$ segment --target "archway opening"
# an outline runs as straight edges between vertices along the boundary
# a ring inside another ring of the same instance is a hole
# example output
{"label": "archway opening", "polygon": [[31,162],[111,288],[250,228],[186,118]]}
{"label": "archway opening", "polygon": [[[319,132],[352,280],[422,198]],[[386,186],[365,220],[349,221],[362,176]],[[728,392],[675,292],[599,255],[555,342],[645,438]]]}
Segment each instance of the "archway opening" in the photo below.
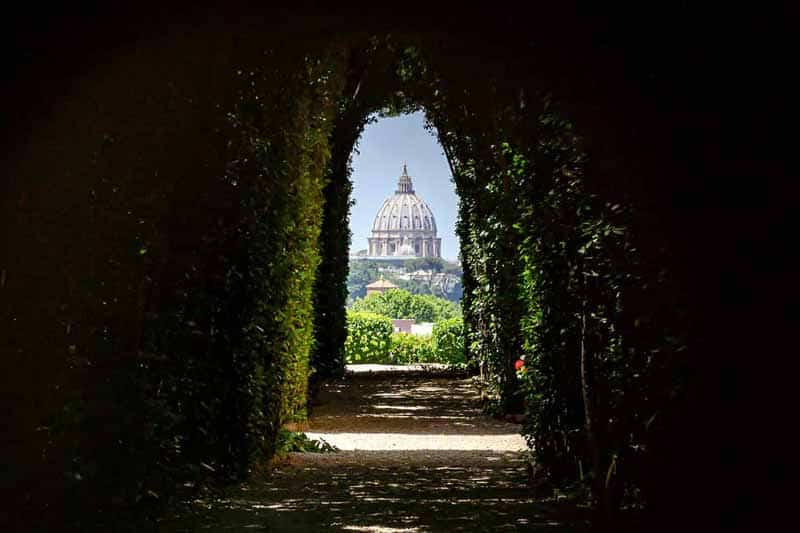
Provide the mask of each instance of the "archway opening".
{"label": "archway opening", "polygon": [[[350,220],[352,239],[347,285],[348,293],[349,334],[345,347],[345,358],[348,364],[406,365],[411,364],[464,364],[463,334],[454,342],[444,342],[443,336],[460,331],[461,270],[455,231],[458,202],[446,158],[422,112],[387,117],[377,114],[370,118],[352,157],[353,204]],[[359,328],[368,326],[374,335],[367,343],[357,342]],[[382,316],[382,326],[364,312]]]}

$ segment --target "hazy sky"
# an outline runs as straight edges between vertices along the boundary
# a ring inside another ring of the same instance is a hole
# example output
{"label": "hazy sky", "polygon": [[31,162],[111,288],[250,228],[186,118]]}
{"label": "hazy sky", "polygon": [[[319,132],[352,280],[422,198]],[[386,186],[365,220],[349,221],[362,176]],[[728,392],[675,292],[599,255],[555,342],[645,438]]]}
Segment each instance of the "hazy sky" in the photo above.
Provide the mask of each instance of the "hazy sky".
{"label": "hazy sky", "polygon": [[436,138],[424,129],[424,116],[421,112],[394,118],[386,118],[366,127],[352,159],[353,198],[356,202],[351,211],[350,227],[352,232],[351,254],[368,248],[367,241],[375,215],[385,199],[394,194],[403,164],[407,163],[415,191],[430,207],[437,223],[438,237],[442,237],[442,257],[452,260],[458,259],[459,245],[454,231],[457,214],[457,197],[447,161]]}

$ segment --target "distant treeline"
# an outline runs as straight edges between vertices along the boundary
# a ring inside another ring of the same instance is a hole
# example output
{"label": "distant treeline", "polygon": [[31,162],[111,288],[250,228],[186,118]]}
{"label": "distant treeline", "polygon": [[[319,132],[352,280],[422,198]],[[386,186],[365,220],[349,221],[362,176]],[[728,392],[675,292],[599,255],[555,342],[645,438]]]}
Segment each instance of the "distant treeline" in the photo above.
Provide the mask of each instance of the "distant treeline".
{"label": "distant treeline", "polygon": [[[351,260],[347,284],[348,290],[348,305],[357,299],[366,296],[366,286],[382,277],[413,294],[433,295],[454,302],[459,302],[463,293],[462,282],[462,269],[460,265],[440,258],[414,258],[410,259],[393,261],[361,259]],[[403,279],[401,275],[424,270],[432,274],[426,279]]]}

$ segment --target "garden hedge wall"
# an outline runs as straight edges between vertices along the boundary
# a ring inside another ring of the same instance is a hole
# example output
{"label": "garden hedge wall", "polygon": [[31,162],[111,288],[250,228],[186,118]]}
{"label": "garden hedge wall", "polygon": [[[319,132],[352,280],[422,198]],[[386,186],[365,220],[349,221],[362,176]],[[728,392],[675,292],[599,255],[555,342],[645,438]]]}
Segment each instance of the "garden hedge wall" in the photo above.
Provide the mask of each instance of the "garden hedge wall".
{"label": "garden hedge wall", "polygon": [[435,362],[446,363],[462,364],[466,363],[466,349],[464,333],[464,325],[462,317],[456,317],[435,323],[432,332],[432,346]]}
{"label": "garden hedge wall", "polygon": [[[281,48],[260,36],[261,47],[235,52],[238,40],[204,40],[202,32],[179,38],[174,50],[162,51],[154,43],[121,53],[149,58],[145,63],[121,63],[138,74],[133,77],[122,66],[102,64],[75,83],[84,90],[50,127],[51,136],[65,123],[82,125],[50,153],[71,177],[38,171],[33,155],[20,162],[15,176],[40,182],[29,223],[46,241],[31,240],[20,234],[18,261],[4,264],[12,301],[29,303],[3,309],[4,316],[16,316],[20,326],[9,338],[15,359],[40,362],[18,367],[19,384],[3,388],[10,402],[18,406],[19,446],[7,452],[17,458],[12,481],[19,489],[18,519],[32,529],[108,529],[201,488],[205,482],[239,480],[270,455],[281,424],[306,418],[309,354],[314,342],[312,294],[319,257],[319,239],[332,129],[344,83],[345,50],[324,53],[314,47]],[[217,47],[204,61],[186,65],[187,51]],[[29,399],[32,380],[42,382],[38,392],[57,391],[45,401]],[[41,295],[31,298],[31,288],[43,282]],[[46,324],[43,335],[32,334],[37,325]],[[45,207],[61,201],[66,210]],[[61,264],[58,276],[49,268]],[[63,244],[48,248],[44,241]]]}
{"label": "garden hedge wall", "polygon": [[388,360],[384,363],[391,364],[399,364],[401,365],[434,362],[434,357],[433,348],[430,336],[415,335],[397,332],[392,334]]}
{"label": "garden hedge wall", "polygon": [[345,344],[345,354],[347,363],[353,364],[360,363],[384,363],[390,360],[391,339],[393,332],[393,324],[390,318],[381,315],[365,312],[347,311],[347,336]]}

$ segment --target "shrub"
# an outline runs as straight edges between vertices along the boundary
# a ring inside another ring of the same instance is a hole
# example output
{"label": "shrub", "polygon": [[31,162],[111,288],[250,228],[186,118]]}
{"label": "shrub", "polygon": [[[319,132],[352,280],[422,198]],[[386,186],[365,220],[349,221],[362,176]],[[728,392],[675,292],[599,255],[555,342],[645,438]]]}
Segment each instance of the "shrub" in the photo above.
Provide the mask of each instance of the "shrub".
{"label": "shrub", "polygon": [[283,455],[296,452],[305,453],[330,453],[339,451],[338,447],[332,445],[323,439],[311,439],[305,433],[299,432],[293,432],[283,428],[278,431],[276,442],[276,455]]}
{"label": "shrub", "polygon": [[432,362],[434,357],[432,341],[430,336],[419,336],[403,333],[393,333],[391,337],[390,360],[392,364],[411,364]]}
{"label": "shrub", "polygon": [[466,358],[464,337],[464,328],[463,319],[457,317],[439,322],[434,325],[432,333],[432,349],[433,357],[436,362],[447,363],[466,363]]}
{"label": "shrub", "polygon": [[347,316],[348,333],[345,343],[345,358],[347,363],[384,363],[389,361],[390,346],[393,327],[391,319],[373,313],[348,311]]}
{"label": "shrub", "polygon": [[466,363],[463,325],[462,319],[458,318],[449,319],[435,324],[432,335],[420,336],[403,333],[392,333],[392,321],[386,317],[372,313],[349,311],[348,316],[348,334],[346,346],[347,363],[409,364],[424,363],[444,363],[453,364]]}
{"label": "shrub", "polygon": [[355,301],[353,305],[353,310],[370,312],[396,319],[414,319],[421,322],[435,322],[459,316],[458,306],[452,302],[430,295],[414,295],[405,290],[399,289],[393,289],[382,293],[376,293]]}

